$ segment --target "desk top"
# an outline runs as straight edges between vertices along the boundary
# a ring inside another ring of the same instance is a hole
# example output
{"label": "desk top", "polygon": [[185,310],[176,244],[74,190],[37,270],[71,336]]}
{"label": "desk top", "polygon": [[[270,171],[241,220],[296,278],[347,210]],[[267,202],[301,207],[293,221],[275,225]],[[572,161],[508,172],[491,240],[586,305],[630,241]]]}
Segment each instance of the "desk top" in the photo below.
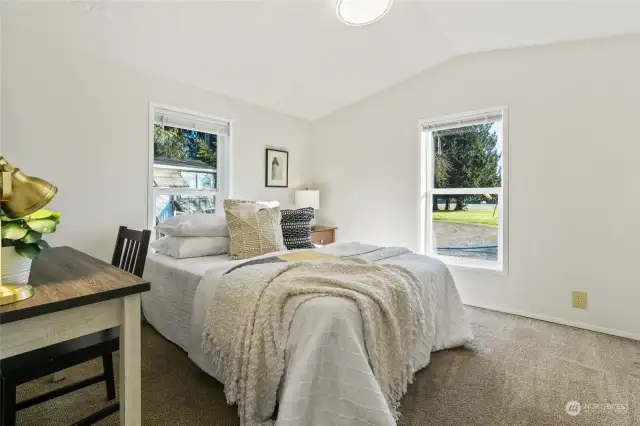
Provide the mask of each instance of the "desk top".
{"label": "desk top", "polygon": [[29,284],[34,287],[35,295],[29,299],[11,304],[0,306],[0,324],[17,321],[46,314],[143,292],[150,290],[150,283],[116,267],[69,247],[58,247],[43,251],[39,259],[33,262]]}

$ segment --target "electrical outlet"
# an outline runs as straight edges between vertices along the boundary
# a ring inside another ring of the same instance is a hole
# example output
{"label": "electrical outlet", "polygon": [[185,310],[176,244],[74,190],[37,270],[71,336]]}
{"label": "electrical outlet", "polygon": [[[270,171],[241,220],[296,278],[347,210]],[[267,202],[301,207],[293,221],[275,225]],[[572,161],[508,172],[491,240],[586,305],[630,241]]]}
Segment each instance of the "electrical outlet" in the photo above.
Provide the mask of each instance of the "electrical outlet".
{"label": "electrical outlet", "polygon": [[582,309],[587,309],[587,292],[573,291],[572,294],[572,307]]}

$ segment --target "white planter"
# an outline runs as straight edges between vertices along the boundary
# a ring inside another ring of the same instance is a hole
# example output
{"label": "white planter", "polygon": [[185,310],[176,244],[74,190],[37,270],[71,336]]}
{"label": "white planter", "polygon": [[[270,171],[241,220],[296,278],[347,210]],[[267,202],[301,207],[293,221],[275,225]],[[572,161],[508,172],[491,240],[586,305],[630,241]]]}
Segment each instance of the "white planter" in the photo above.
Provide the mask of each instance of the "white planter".
{"label": "white planter", "polygon": [[2,247],[0,255],[1,255],[1,265],[2,263],[1,276],[2,284],[28,284],[31,268],[32,260],[21,256],[17,253],[13,247]]}

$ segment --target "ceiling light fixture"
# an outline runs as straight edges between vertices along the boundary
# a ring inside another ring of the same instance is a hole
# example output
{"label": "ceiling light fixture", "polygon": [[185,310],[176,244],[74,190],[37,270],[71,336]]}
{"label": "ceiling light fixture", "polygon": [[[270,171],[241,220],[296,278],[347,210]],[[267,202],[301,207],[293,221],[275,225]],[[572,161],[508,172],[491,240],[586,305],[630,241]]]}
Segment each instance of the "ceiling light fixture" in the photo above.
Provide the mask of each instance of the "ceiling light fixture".
{"label": "ceiling light fixture", "polygon": [[336,12],[340,20],[344,23],[351,26],[363,26],[371,24],[382,18],[389,10],[394,0],[337,0]]}

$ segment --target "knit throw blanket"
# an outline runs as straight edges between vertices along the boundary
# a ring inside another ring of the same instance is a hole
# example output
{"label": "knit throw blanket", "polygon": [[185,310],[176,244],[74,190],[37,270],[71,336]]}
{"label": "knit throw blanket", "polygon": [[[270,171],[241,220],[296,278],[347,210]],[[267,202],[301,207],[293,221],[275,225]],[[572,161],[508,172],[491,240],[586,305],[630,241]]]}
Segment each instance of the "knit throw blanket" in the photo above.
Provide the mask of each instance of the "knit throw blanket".
{"label": "knit throw blanket", "polygon": [[269,426],[274,424],[272,418],[276,404],[278,387],[285,370],[285,352],[291,323],[298,307],[304,302],[316,297],[331,296],[351,299],[358,305],[364,325],[364,339],[371,367],[392,412],[397,418],[400,399],[413,379],[415,370],[411,360],[417,335],[426,333],[425,316],[420,299],[420,280],[407,269],[394,265],[377,265],[356,257],[347,259],[333,259],[287,263],[270,263],[239,268],[225,275],[216,292],[207,314],[202,343],[205,350],[222,369],[222,377],[228,404],[237,403],[241,424],[248,426]]}

